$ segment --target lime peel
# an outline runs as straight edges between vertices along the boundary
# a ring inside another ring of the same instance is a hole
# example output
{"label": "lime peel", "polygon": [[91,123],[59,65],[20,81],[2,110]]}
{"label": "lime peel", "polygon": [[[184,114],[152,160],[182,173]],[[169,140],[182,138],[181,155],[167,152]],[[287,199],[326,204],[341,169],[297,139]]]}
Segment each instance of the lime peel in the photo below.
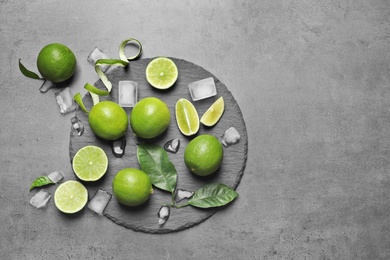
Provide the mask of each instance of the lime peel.
{"label": "lime peel", "polygon": [[[119,49],[119,59],[101,59],[97,60],[94,66],[96,72],[99,77],[103,83],[107,90],[107,91],[99,89],[92,85],[87,82],[84,87],[88,92],[90,92],[93,103],[95,105],[100,102],[100,96],[108,96],[112,89],[112,84],[107,77],[103,71],[101,67],[107,65],[114,66],[112,65],[118,66],[125,67],[129,65],[129,61],[137,59],[141,55],[142,51],[142,45],[137,39],[133,38],[129,38],[121,42]],[[136,42],[138,46],[138,51],[136,55],[130,57],[126,57],[125,53],[125,49],[126,45],[131,42]],[[73,97],[77,104],[81,107],[84,112],[89,112],[85,108],[82,99],[76,97],[78,93]]]}

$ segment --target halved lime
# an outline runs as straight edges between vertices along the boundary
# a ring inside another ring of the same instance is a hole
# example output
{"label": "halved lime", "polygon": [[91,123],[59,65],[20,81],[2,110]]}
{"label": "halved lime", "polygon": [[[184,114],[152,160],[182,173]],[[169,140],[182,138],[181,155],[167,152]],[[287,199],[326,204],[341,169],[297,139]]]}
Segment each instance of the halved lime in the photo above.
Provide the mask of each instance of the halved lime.
{"label": "halved lime", "polygon": [[206,126],[212,126],[216,124],[218,122],[222,115],[224,111],[224,101],[223,97],[220,97],[213,103],[203,115],[200,120],[201,123]]}
{"label": "halved lime", "polygon": [[175,107],[176,119],[179,129],[184,135],[189,136],[193,135],[197,133],[199,129],[199,117],[196,109],[192,103],[189,100],[182,98],[177,101],[177,102]]}
{"label": "halved lime", "polygon": [[154,87],[158,89],[167,89],[171,87],[176,81],[178,77],[178,70],[176,65],[171,59],[164,57],[159,57],[154,59],[147,65],[146,70],[146,78],[149,83]]}
{"label": "halved lime", "polygon": [[86,204],[88,200],[88,192],[84,185],[77,181],[69,180],[59,185],[55,192],[54,197],[54,201],[57,208],[62,212],[70,214],[78,212],[83,209]]}
{"label": "halved lime", "polygon": [[89,145],[90,146],[85,146],[78,151],[74,156],[72,164],[73,170],[76,175],[80,180],[87,181],[96,181],[100,179],[106,173],[108,166],[108,159],[106,153],[100,147]]}

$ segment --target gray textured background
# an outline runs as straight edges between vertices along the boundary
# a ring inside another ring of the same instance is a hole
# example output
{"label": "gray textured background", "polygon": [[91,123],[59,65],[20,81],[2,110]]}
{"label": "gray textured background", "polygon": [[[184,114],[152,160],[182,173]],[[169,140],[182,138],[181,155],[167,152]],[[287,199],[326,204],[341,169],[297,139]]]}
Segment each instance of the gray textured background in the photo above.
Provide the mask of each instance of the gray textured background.
{"label": "gray textured background", "polygon": [[[147,1],[30,1],[0,0],[0,59],[2,63],[0,71],[0,110],[1,116],[0,137],[1,178],[0,185],[0,253],[4,259],[390,259],[390,228],[389,209],[390,97],[390,1],[342,0],[316,1],[312,0],[292,1],[257,0],[253,1]],[[42,47],[51,42],[60,42],[69,46],[78,57],[78,70],[71,84],[72,91],[84,93],[82,88],[85,82],[94,83],[98,78],[86,58],[96,45],[113,57],[117,57],[119,43],[130,36],[139,39],[144,47],[143,57],[170,56],[188,60],[207,69],[222,81],[232,92],[241,108],[247,125],[249,145],[248,163],[243,178],[237,190],[240,196],[236,203],[216,214],[205,222],[190,229],[166,235],[151,235],[125,229],[88,211],[74,217],[66,217],[59,213],[52,200],[45,210],[36,210],[27,203],[33,194],[28,192],[29,185],[36,176],[61,169],[68,179],[74,178],[69,160],[69,137],[70,115],[61,116],[52,90],[45,94],[39,93],[40,82],[22,76],[16,63],[20,57],[28,68],[35,69],[36,56]]]}

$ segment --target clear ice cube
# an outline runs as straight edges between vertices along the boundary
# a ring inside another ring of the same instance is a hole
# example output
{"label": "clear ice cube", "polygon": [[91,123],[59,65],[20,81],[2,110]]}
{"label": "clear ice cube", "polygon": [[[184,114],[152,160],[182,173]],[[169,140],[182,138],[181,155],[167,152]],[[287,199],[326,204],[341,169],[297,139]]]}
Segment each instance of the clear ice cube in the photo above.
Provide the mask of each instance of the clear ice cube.
{"label": "clear ice cube", "polygon": [[49,91],[48,90],[55,86],[54,83],[51,82],[47,80],[44,80],[44,81],[39,90],[40,90],[41,93],[45,93]]}
{"label": "clear ice cube", "polygon": [[64,176],[62,172],[60,171],[55,171],[51,173],[47,176],[51,181],[54,181],[52,182],[57,183],[64,179]]}
{"label": "clear ice cube", "polygon": [[83,123],[79,120],[77,116],[75,116],[70,119],[71,123],[72,129],[78,136],[81,136],[82,135],[84,131],[84,127]]}
{"label": "clear ice cube", "polygon": [[118,85],[119,91],[118,102],[120,106],[125,107],[134,107],[138,100],[138,83],[134,81],[119,81],[119,87]]}
{"label": "clear ice cube", "polygon": [[189,191],[181,189],[178,189],[176,192],[175,201],[178,202],[184,199],[188,199],[191,198],[194,193],[194,192]]}
{"label": "clear ice cube", "polygon": [[169,152],[174,153],[174,154],[178,152],[180,145],[180,140],[177,138],[170,140],[164,144],[164,149]]}
{"label": "clear ice cube", "polygon": [[77,106],[75,102],[74,101],[73,96],[71,92],[69,87],[67,87],[62,90],[62,91],[55,93],[55,96],[58,104],[60,108],[61,114],[66,114],[75,111],[77,108]]}
{"label": "clear ice cube", "polygon": [[[95,65],[96,61],[100,59],[111,59],[111,57],[98,48],[96,47],[89,55],[87,58],[88,62],[93,65]],[[111,66],[109,65],[104,65],[100,66],[103,72],[104,72]]]}
{"label": "clear ice cube", "polygon": [[40,208],[42,208],[46,206],[51,197],[51,193],[45,190],[46,189],[41,189],[31,198],[30,203],[33,207]]}
{"label": "clear ice cube", "polygon": [[111,194],[100,188],[99,188],[93,197],[88,204],[88,208],[98,214],[102,215],[104,210],[109,202],[112,196]]}
{"label": "clear ice cube", "polygon": [[231,145],[238,143],[240,139],[240,135],[236,128],[232,127],[229,127],[222,136],[222,143],[225,147],[229,147]]}
{"label": "clear ice cube", "polygon": [[159,219],[158,220],[158,224],[160,225],[164,225],[162,224],[166,223],[169,218],[170,212],[170,207],[168,206],[162,206],[159,211],[157,215]]}
{"label": "clear ice cube", "polygon": [[116,140],[112,141],[111,145],[112,151],[115,157],[119,158],[123,156],[125,153],[126,143],[126,139],[127,138],[123,137]]}
{"label": "clear ice cube", "polygon": [[208,98],[217,95],[217,93],[215,84],[214,79],[213,77],[209,77],[195,82],[189,83],[188,86],[192,100],[196,101]]}

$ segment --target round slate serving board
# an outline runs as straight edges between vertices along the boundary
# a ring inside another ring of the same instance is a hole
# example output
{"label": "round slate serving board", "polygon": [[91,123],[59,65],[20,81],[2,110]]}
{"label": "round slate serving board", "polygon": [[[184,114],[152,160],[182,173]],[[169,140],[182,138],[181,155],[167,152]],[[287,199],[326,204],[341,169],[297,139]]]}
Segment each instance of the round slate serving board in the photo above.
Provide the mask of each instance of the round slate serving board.
{"label": "round slate serving board", "polygon": [[[108,171],[102,179],[94,183],[84,183],[89,191],[89,199],[93,196],[98,188],[102,188],[112,194],[112,181],[116,173],[120,170],[127,167],[139,168],[137,157],[137,145],[143,142],[151,142],[162,146],[168,141],[174,138],[180,138],[180,149],[176,154],[168,153],[170,159],[176,168],[178,176],[177,181],[177,189],[182,189],[194,191],[206,184],[216,182],[225,184],[235,189],[239,184],[245,168],[247,156],[247,133],[243,117],[240,108],[229,90],[211,73],[199,66],[181,59],[171,58],[177,66],[179,71],[179,77],[174,86],[167,90],[156,90],[147,83],[145,76],[146,65],[153,59],[143,59],[131,61],[128,67],[124,68],[120,67],[110,70],[106,74],[114,87],[108,97],[101,97],[101,101],[107,99],[118,102],[118,81],[129,80],[138,82],[138,100],[150,96],[157,97],[167,103],[171,113],[171,122],[167,130],[160,136],[152,140],[143,140],[134,136],[130,126],[127,131],[126,138],[127,142],[125,155],[118,159],[112,153],[110,143],[95,136],[89,127],[87,114],[80,110],[76,112],[76,116],[82,121],[85,127],[84,132],[80,137],[71,130],[70,137],[70,157],[71,161],[78,150],[87,145],[95,145],[101,147],[108,154],[109,164]],[[159,225],[157,214],[161,206],[171,202],[171,194],[154,187],[154,192],[148,201],[144,205],[137,207],[125,207],[118,203],[114,195],[105,210],[103,215],[118,224],[133,230],[150,233],[165,233],[182,230],[198,224],[212,216],[220,208],[202,209],[189,206],[178,209],[172,207],[169,219],[164,225]],[[210,177],[198,177],[191,173],[184,164],[184,150],[189,141],[200,134],[212,134],[220,139],[224,133],[230,127],[235,127],[241,135],[240,143],[224,148],[224,157],[220,169]],[[175,115],[175,105],[178,99],[185,98],[191,101],[196,108],[200,117],[216,99],[223,96],[225,103],[225,111],[219,122],[214,127],[206,127],[201,125],[197,135],[190,137],[183,136],[177,127]],[[218,95],[203,100],[192,102],[188,88],[188,83],[203,79],[209,77],[214,77]],[[83,100],[88,110],[92,107],[92,101],[88,92]],[[106,89],[100,80],[95,83],[98,88]],[[131,115],[131,108],[125,108],[129,115]],[[239,197],[232,203],[239,203]]]}

